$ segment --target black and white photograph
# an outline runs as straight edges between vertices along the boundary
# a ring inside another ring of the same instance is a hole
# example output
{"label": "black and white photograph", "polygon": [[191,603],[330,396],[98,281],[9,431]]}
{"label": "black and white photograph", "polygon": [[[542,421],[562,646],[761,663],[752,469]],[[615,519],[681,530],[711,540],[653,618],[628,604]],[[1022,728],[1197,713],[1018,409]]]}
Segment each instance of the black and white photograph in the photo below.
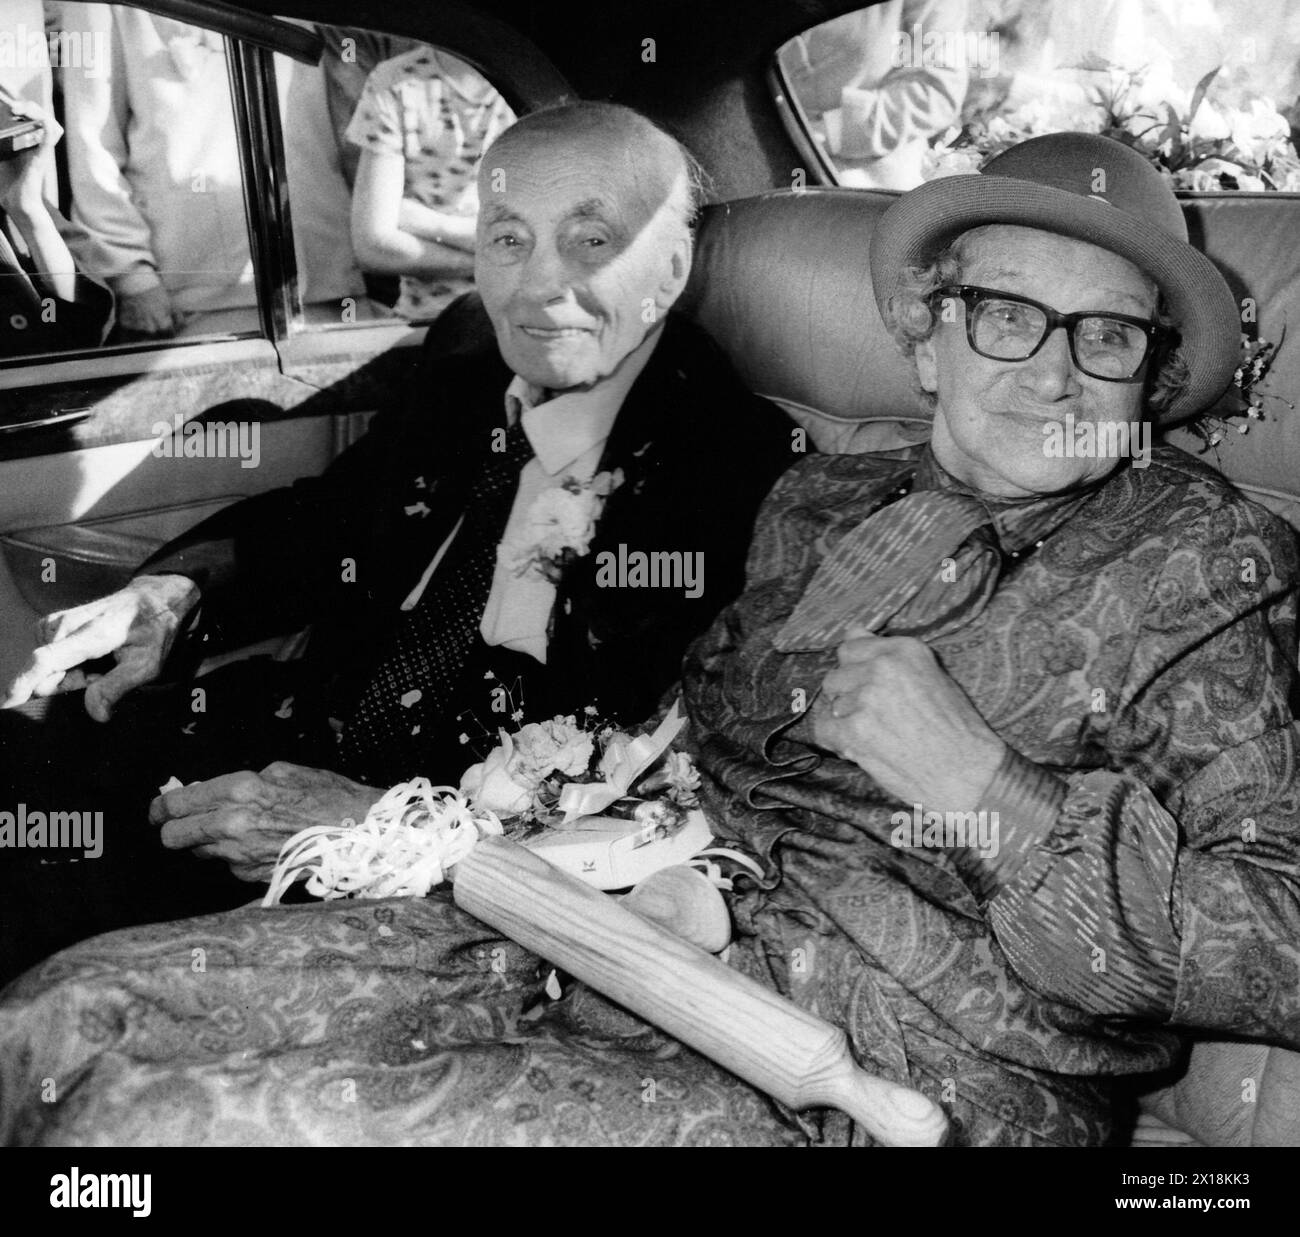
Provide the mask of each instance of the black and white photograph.
{"label": "black and white photograph", "polygon": [[[1048,1194],[1069,1179],[1088,1219],[1126,1210],[1249,1211],[1286,1185],[1278,1152],[1300,1139],[1300,0],[256,0],[0,0],[0,1146],[46,1150],[6,1160],[39,1222],[80,1209],[170,1224],[204,1205],[191,1191],[209,1148],[259,1192],[211,1201],[218,1220],[273,1189],[343,1190],[377,1170],[376,1148],[1094,1148],[1033,1177]],[[922,1202],[931,1172],[914,1156],[884,1179]],[[990,1163],[946,1158],[954,1195]]]}

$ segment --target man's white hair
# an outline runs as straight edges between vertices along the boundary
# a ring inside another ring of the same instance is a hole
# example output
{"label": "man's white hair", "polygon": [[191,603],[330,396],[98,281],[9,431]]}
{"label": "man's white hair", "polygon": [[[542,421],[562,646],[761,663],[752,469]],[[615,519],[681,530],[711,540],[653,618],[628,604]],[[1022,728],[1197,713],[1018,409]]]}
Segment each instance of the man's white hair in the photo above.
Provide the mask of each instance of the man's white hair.
{"label": "man's white hair", "polygon": [[688,228],[692,227],[706,194],[707,174],[687,147],[666,130],[632,108],[610,102],[581,100],[550,106],[528,113],[499,135],[484,154],[481,168],[492,168],[493,161],[517,147],[532,145],[538,138],[556,137],[566,139],[599,138],[633,153],[639,164],[652,152],[659,152],[660,158],[656,165],[665,172],[683,223]]}

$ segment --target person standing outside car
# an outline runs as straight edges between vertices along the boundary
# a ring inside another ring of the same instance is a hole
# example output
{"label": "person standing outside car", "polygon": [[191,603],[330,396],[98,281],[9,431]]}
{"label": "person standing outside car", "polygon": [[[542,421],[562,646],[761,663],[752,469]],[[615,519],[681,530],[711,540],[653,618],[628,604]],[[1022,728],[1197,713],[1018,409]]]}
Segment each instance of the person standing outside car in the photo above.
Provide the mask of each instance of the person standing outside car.
{"label": "person standing outside car", "polygon": [[59,223],[44,196],[46,158],[63,134],[59,124],[36,103],[20,98],[0,85],[0,115],[13,126],[38,125],[19,136],[17,148],[6,141],[0,148],[0,215],[27,249],[25,262],[0,227],[0,358],[97,345],[101,343],[114,306],[108,289],[79,273]]}
{"label": "person standing outside car", "polygon": [[475,181],[478,160],[497,135],[515,120],[512,111],[494,88],[471,66],[441,50],[422,45],[378,65],[370,75],[345,137],[361,149],[353,195],[352,242],[361,268],[375,273],[400,276],[400,293],[394,309],[398,316],[412,320],[432,319],[456,296],[472,288],[477,204]]}
{"label": "person standing outside car", "polygon": [[889,0],[868,9],[850,13],[818,26],[788,43],[780,52],[780,63],[793,97],[808,116],[833,163],[840,183],[854,187],[907,190],[923,182],[923,159],[930,139],[959,123],[968,80],[964,51],[967,45],[968,6],[965,0]]}
{"label": "person standing outside car", "polygon": [[74,249],[82,267],[107,280],[118,299],[118,327],[122,339],[170,337],[184,331],[194,316],[256,308],[256,299],[223,37],[214,32],[122,6],[68,2],[53,8],[62,29],[103,37],[111,50],[105,72],[90,73],[71,66],[60,69],[66,112],[68,159],[73,219],[89,236]]}

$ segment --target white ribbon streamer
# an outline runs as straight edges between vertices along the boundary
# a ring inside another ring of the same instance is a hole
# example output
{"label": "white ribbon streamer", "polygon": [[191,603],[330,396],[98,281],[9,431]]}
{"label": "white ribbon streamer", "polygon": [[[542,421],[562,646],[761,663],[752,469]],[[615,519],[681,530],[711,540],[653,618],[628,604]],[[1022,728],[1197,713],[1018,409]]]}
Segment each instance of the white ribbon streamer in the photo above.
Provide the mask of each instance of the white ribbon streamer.
{"label": "white ribbon streamer", "polygon": [[636,781],[668,748],[687,723],[687,718],[679,710],[680,701],[676,701],[652,735],[641,735],[630,742],[613,769],[607,772],[603,783],[568,783],[562,789],[556,805],[564,814],[560,827],[567,826],[580,817],[601,814],[608,807],[627,795]]}
{"label": "white ribbon streamer", "polygon": [[481,837],[503,833],[499,819],[491,812],[476,812],[459,791],[451,787],[434,787],[423,777],[392,787],[370,808],[363,822],[308,827],[291,837],[281,849],[263,907],[274,906],[304,871],[308,872],[307,892],[326,899],[346,897],[381,898],[400,896],[422,897],[446,879],[446,871],[466,856]]}

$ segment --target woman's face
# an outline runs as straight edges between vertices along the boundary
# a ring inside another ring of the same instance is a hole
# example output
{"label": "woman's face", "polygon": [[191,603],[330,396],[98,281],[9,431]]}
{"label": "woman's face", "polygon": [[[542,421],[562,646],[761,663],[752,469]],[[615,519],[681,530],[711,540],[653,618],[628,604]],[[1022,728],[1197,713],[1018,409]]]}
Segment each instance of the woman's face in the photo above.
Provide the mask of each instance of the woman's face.
{"label": "woman's face", "polygon": [[[1022,361],[993,360],[977,354],[968,344],[964,305],[955,297],[930,338],[916,347],[916,362],[922,387],[938,399],[932,441],[935,458],[950,474],[988,494],[1013,497],[1062,492],[1099,479],[1118,468],[1124,456],[1115,454],[1116,433],[1079,430],[1086,424],[1122,423],[1129,428],[1119,442],[1150,444],[1151,425],[1142,425],[1144,382],[1121,383],[1092,377],[1075,367],[1064,329],[1053,330],[1033,357]],[[999,224],[981,229],[964,243],[961,282],[1030,298],[1065,313],[1087,310],[1107,311],[1153,320],[1158,296],[1152,281],[1127,259],[1085,242],[1030,228]]]}

